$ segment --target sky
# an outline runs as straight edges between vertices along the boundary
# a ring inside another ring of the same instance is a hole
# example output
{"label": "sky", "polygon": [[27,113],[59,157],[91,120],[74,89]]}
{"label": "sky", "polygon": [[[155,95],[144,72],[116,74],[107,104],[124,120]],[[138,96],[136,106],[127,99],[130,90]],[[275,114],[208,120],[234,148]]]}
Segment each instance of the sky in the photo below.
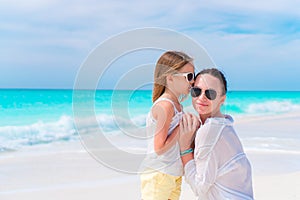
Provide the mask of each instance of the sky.
{"label": "sky", "polygon": [[[174,30],[191,38],[203,46],[215,63],[225,74],[228,80],[228,90],[251,90],[300,91],[300,30],[300,1],[296,0],[236,1],[231,0],[225,1],[212,0],[208,1],[193,0],[189,1],[141,1],[137,0],[121,1],[88,0],[84,1],[50,0],[0,0],[0,88],[29,88],[72,89],[81,65],[97,46],[115,35],[134,29],[146,27],[154,27]],[[138,65],[149,63],[155,63],[162,51],[145,51],[126,56],[114,62],[103,78],[99,82],[99,87],[103,89],[112,89],[122,74]],[[143,74],[143,76],[153,76],[150,74]]]}

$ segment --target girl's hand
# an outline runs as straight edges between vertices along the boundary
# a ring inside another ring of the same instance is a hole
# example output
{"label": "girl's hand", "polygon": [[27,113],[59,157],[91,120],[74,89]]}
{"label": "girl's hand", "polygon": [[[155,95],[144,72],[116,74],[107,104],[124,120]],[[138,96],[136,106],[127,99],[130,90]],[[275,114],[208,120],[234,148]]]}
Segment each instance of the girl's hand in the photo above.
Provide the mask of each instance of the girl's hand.
{"label": "girl's hand", "polygon": [[180,123],[179,128],[180,126],[179,143],[181,151],[187,150],[188,149],[192,147],[192,144],[194,140],[196,131],[197,131],[200,126],[200,122],[198,118],[194,115],[189,113],[185,114],[184,114]]}

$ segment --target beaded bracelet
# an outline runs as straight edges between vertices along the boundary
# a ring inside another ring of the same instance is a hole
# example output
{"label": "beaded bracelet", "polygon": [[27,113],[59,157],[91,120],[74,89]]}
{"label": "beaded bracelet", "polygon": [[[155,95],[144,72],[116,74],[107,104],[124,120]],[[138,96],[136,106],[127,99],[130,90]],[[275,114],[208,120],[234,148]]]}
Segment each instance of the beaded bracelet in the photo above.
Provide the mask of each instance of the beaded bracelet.
{"label": "beaded bracelet", "polygon": [[180,156],[184,156],[185,155],[193,152],[194,151],[193,148],[191,148],[180,152]]}

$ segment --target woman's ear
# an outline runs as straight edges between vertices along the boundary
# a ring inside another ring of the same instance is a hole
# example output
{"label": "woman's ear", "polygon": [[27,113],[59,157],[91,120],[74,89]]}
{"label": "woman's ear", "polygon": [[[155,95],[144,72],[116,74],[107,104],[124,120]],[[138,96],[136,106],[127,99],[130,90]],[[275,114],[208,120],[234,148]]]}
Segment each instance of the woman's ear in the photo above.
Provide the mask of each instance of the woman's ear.
{"label": "woman's ear", "polygon": [[223,95],[220,100],[220,105],[223,105],[226,99],[226,95]]}

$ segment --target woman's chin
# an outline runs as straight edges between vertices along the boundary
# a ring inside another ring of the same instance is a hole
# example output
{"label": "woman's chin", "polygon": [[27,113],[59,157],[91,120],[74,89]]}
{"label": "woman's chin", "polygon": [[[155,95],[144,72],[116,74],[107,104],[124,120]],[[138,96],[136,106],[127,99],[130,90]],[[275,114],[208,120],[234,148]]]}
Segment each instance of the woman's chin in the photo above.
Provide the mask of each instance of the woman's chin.
{"label": "woman's chin", "polygon": [[197,111],[200,115],[205,115],[210,113],[208,110],[202,107],[199,107],[198,106]]}
{"label": "woman's chin", "polygon": [[205,114],[205,110],[198,107],[197,110],[198,113],[201,114]]}

